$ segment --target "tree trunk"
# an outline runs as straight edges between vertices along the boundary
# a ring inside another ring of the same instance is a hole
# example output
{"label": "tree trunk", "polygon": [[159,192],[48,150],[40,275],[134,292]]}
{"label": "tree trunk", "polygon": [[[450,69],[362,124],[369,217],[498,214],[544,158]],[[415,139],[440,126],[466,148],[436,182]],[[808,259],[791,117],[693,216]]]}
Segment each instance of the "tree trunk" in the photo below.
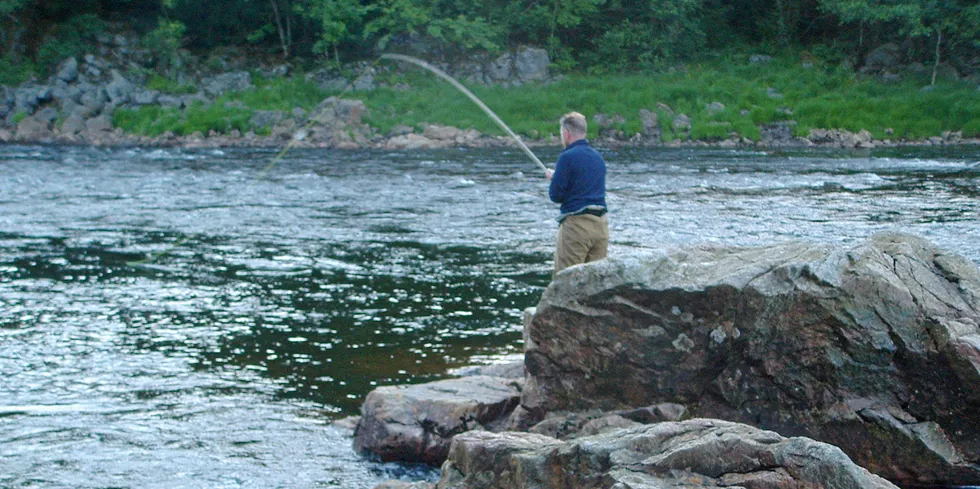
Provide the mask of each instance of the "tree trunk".
{"label": "tree trunk", "polygon": [[277,28],[280,39],[280,43],[283,51],[283,57],[288,58],[289,54],[289,50],[283,25],[283,20],[279,10],[277,0],[270,0],[271,5],[274,13]]}
{"label": "tree trunk", "polygon": [[937,29],[937,36],[936,51],[935,62],[931,81],[931,85],[935,85],[936,81],[941,52],[940,49],[942,38],[942,34],[941,29]]}
{"label": "tree trunk", "polygon": [[288,51],[291,48],[293,38],[292,33],[292,17],[290,14],[292,10],[289,0],[285,0],[285,7],[286,33],[286,39],[285,43]]}

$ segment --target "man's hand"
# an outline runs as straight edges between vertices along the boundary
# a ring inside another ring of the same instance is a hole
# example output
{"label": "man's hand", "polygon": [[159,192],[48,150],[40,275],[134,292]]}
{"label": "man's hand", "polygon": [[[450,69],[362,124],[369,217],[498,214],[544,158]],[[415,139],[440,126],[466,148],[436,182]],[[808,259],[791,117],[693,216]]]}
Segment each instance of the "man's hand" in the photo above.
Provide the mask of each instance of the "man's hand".
{"label": "man's hand", "polygon": [[546,179],[551,180],[554,174],[554,170],[550,169],[546,169],[545,171],[545,175]]}

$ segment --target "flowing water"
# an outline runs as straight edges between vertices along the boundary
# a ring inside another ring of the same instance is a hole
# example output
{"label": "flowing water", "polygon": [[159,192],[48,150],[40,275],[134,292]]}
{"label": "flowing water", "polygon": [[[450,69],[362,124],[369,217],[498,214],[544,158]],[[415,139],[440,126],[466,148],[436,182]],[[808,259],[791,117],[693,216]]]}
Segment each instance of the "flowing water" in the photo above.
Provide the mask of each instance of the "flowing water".
{"label": "flowing water", "polygon": [[[549,280],[557,209],[547,198],[547,183],[519,151],[459,150],[401,153],[382,152],[293,151],[263,178],[258,178],[276,152],[251,150],[115,149],[0,146],[0,487],[129,488],[369,488],[386,478],[434,478],[432,470],[371,462],[352,453],[350,431],[329,422],[356,413],[363,398],[374,386],[434,380],[451,375],[454,368],[514,358],[521,350],[520,311],[535,304]],[[980,147],[938,150],[901,150],[868,152],[673,150],[606,150],[613,254],[695,243],[754,245],[795,239],[852,244],[878,231],[910,231],[980,263]],[[554,161],[558,149],[538,150],[544,161]]]}

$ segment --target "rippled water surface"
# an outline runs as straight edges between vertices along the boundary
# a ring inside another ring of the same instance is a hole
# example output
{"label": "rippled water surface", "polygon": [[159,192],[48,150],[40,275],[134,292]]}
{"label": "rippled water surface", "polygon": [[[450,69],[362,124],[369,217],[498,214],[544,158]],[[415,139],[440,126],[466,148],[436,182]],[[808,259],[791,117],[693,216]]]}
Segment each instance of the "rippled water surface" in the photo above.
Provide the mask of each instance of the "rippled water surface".
{"label": "rippled water surface", "polygon": [[[330,425],[331,420],[356,413],[362,399],[374,386],[441,379],[460,366],[492,362],[521,352],[520,311],[535,304],[549,278],[557,208],[547,201],[547,184],[519,152],[452,150],[414,153],[294,151],[265,173],[276,152],[248,150],[125,150],[0,146],[0,487],[144,488],[207,487],[370,487],[390,477],[433,477],[432,471],[365,461],[351,452],[349,431]],[[704,242],[749,245],[796,239],[851,244],[879,231],[911,231],[980,263],[980,149],[967,147],[940,151],[908,150],[870,153],[606,150],[613,254]],[[558,149],[538,151],[543,160],[553,160]]]}

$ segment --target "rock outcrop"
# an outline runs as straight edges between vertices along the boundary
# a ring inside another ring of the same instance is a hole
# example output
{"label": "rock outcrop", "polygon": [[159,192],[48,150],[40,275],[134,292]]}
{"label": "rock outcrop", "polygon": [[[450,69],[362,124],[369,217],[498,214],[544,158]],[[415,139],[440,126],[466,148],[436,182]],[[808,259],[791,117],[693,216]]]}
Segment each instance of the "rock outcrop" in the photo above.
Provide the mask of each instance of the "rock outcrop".
{"label": "rock outcrop", "polygon": [[362,416],[355,433],[354,447],[357,451],[373,454],[385,461],[422,462],[438,466],[446,459],[453,436],[471,430],[499,430],[507,423],[507,417],[518,403],[521,384],[520,380],[482,376],[472,376],[417,385],[381,387],[370,392],[362,407]]}
{"label": "rock outcrop", "polygon": [[826,487],[864,489],[892,489],[894,485],[856,465],[836,447],[801,437],[788,438],[746,425],[716,420],[696,419],[683,422],[668,422],[631,428],[565,442],[538,434],[471,432],[456,436],[436,489],[500,489],[523,488],[556,489],[628,489],[698,487],[741,487],[749,489],[789,489]]}
{"label": "rock outcrop", "polygon": [[789,436],[805,436],[837,446],[870,471],[902,484],[980,484],[980,273],[971,261],[937,249],[922,238],[884,233],[850,249],[797,242],[757,248],[698,247],[661,252],[653,256],[616,258],[567,269],[548,287],[526,331],[526,366],[529,373],[512,428],[526,428],[552,411],[609,411],[662,403],[683,404],[692,415],[742,422]]}

